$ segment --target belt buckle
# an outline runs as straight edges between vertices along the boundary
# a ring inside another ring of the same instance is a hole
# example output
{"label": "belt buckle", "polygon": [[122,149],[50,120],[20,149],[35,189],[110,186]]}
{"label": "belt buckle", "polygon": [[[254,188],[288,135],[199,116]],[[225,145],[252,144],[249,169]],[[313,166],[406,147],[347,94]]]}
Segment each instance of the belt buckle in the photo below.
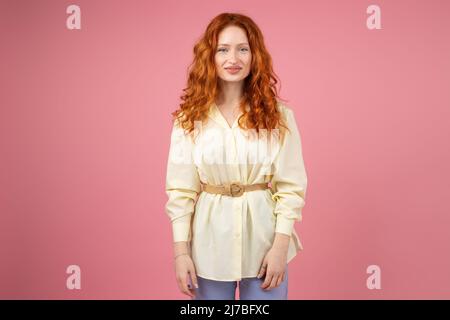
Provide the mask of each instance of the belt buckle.
{"label": "belt buckle", "polygon": [[227,190],[228,188],[229,194],[233,197],[237,197],[241,196],[244,192],[244,188],[242,184],[240,183],[231,183],[230,185],[229,183]]}

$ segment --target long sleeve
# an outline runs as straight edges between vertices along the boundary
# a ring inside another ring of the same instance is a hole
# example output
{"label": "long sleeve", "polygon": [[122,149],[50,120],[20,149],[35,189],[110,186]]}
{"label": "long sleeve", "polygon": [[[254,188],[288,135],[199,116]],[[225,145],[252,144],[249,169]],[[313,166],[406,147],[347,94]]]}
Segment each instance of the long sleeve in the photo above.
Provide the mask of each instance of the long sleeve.
{"label": "long sleeve", "polygon": [[172,129],[169,156],[167,166],[166,183],[165,190],[168,197],[165,207],[166,212],[172,222],[173,242],[182,241],[191,241],[191,220],[195,210],[195,201],[201,189],[200,180],[197,169],[192,156],[192,148],[193,144],[191,138],[184,135],[183,129],[179,127],[178,122],[175,121]]}
{"label": "long sleeve", "polygon": [[302,217],[302,209],[305,204],[305,199],[307,184],[307,177],[303,159],[301,138],[292,109],[285,108],[286,119],[290,132],[286,130],[286,135],[283,141],[278,154],[274,162],[275,171],[271,181],[273,190],[272,200],[276,201],[274,213],[276,214],[276,228],[275,232],[283,233],[290,236],[293,230],[295,221],[301,221]]}

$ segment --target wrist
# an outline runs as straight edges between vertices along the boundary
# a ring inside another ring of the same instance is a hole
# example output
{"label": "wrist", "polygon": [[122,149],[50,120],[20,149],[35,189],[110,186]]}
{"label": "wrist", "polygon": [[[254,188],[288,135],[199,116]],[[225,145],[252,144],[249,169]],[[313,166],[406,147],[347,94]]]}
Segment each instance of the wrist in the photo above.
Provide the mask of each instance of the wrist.
{"label": "wrist", "polygon": [[189,247],[188,242],[175,242],[174,245],[173,252],[174,256],[185,253],[189,253],[190,251]]}
{"label": "wrist", "polygon": [[277,232],[275,234],[275,238],[273,243],[272,248],[283,251],[288,251],[290,239],[290,236],[286,234]]}
{"label": "wrist", "polygon": [[186,253],[181,253],[177,254],[174,256],[174,260],[175,260],[179,257],[184,255],[188,255],[189,257],[189,253],[185,252]]}

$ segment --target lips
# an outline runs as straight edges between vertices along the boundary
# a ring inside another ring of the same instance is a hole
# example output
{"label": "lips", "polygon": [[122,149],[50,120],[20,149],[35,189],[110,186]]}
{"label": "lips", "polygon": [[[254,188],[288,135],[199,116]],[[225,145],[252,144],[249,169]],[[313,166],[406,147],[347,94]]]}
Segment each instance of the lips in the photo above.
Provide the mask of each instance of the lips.
{"label": "lips", "polygon": [[237,68],[235,67],[233,68],[225,68],[228,73],[234,75],[240,73],[241,68]]}
{"label": "lips", "polygon": [[243,68],[237,67],[229,67],[224,69],[231,70],[239,70]]}

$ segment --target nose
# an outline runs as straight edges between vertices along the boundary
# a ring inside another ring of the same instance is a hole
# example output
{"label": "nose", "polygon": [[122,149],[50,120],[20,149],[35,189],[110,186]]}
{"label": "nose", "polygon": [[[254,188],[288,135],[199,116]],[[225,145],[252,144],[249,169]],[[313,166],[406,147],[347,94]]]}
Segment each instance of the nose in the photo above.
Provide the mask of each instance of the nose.
{"label": "nose", "polygon": [[231,62],[236,62],[238,59],[238,50],[234,49],[231,54],[230,61]]}

